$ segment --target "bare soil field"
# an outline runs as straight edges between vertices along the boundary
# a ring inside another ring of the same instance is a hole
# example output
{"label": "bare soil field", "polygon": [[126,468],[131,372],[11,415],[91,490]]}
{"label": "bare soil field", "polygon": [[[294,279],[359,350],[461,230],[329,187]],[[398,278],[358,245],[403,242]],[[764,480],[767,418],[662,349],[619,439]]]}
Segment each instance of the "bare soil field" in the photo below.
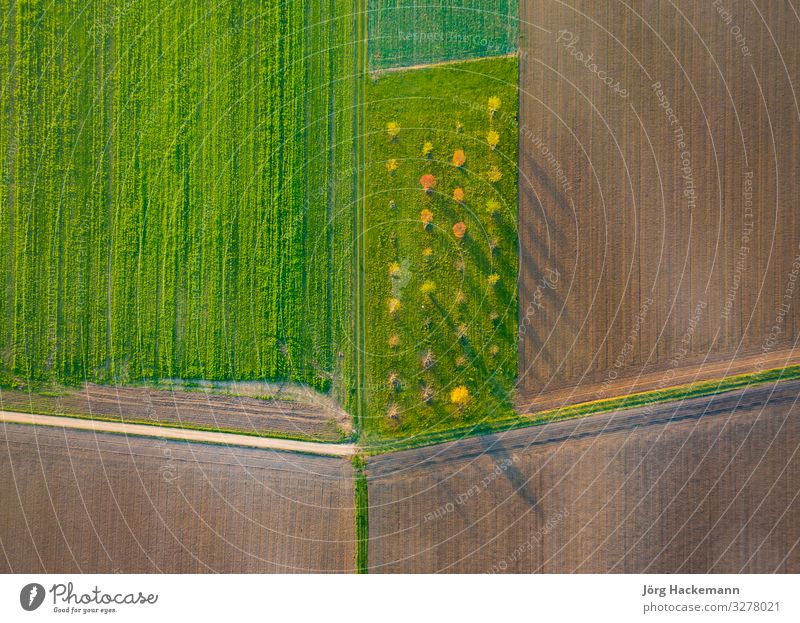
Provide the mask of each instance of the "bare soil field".
{"label": "bare soil field", "polygon": [[53,396],[14,390],[0,390],[0,406],[1,410],[63,415],[75,415],[208,428],[248,433],[276,433],[291,436],[308,437],[326,441],[335,441],[351,431],[350,416],[329,398],[311,391],[291,396],[291,400],[275,399],[263,399],[247,396],[223,395],[201,390],[193,391],[154,389],[146,387],[122,387],[92,384],[86,384],[80,389],[66,389]]}
{"label": "bare soil field", "polygon": [[597,393],[623,380],[634,382],[640,375],[661,377],[684,369],[702,374],[702,367],[792,351],[800,331],[799,244],[800,160],[795,152],[800,136],[800,108],[790,80],[800,72],[799,25],[790,5],[776,0],[754,4],[741,0],[723,3],[736,20],[730,24],[712,4],[683,0],[669,4],[531,0],[521,5],[522,35],[520,69],[520,327],[518,407],[526,412],[550,391]]}
{"label": "bare soil field", "polygon": [[800,425],[797,381],[569,421],[372,458],[368,464],[371,572],[800,572]]}
{"label": "bare soil field", "polygon": [[30,573],[199,572],[353,572],[355,557],[353,469],[347,460],[287,453],[156,440],[20,425],[3,425],[0,434],[0,572]]}

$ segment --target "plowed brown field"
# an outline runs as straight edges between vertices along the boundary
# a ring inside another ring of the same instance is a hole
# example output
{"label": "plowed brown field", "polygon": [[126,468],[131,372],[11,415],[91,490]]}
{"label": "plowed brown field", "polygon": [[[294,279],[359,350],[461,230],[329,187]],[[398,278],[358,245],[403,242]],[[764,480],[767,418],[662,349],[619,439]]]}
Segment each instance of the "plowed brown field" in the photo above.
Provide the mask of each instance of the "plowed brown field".
{"label": "plowed brown field", "polygon": [[706,378],[703,368],[788,351],[789,358],[800,330],[800,261],[800,157],[800,108],[793,84],[800,70],[800,24],[790,4],[776,0],[757,3],[735,0],[723,3],[734,22],[724,19],[711,2],[635,3],[577,0],[530,0],[521,4],[522,42],[520,112],[520,339],[518,407],[527,412],[547,393],[571,390],[601,398],[649,387],[635,384],[641,374],[669,387],[675,369]]}
{"label": "plowed brown field", "polygon": [[377,457],[368,463],[370,514],[370,570],[376,572],[800,572],[800,444],[800,381],[703,398],[596,416]]}
{"label": "plowed brown field", "polygon": [[345,460],[277,452],[163,441],[22,425],[3,425],[0,434],[0,572],[30,573],[115,572],[353,572],[355,557],[352,466]]}

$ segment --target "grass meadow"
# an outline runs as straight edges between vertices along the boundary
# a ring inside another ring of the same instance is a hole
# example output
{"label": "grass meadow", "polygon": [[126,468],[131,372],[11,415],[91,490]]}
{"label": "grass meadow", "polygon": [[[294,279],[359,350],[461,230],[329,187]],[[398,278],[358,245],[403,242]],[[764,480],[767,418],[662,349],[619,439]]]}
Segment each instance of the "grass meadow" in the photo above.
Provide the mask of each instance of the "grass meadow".
{"label": "grass meadow", "polygon": [[510,396],[516,377],[517,291],[517,149],[516,120],[518,63],[515,58],[497,58],[371,76],[366,93],[365,236],[366,286],[366,379],[369,404],[365,429],[368,435],[405,437],[506,416],[512,411]]}

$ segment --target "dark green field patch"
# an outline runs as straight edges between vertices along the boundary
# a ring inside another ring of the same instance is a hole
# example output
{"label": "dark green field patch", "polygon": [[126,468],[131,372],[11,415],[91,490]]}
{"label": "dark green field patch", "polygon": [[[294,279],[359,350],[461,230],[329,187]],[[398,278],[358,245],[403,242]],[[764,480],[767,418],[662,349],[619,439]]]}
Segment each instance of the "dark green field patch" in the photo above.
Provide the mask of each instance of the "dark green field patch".
{"label": "dark green field patch", "polygon": [[517,51],[519,0],[368,0],[369,63],[369,69],[378,69],[512,54]]}

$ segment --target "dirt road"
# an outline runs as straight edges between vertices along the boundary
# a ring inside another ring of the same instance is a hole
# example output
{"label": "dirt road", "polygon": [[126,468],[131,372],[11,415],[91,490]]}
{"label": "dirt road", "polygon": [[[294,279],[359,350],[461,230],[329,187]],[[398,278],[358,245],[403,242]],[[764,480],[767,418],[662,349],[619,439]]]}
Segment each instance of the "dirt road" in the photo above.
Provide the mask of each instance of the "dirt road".
{"label": "dirt road", "polygon": [[135,436],[152,437],[175,440],[288,451],[319,455],[346,457],[354,455],[357,448],[351,444],[336,444],[320,443],[228,433],[223,433],[162,426],[156,426],[56,416],[0,411],[0,422],[7,423],[24,424],[93,431]]}

